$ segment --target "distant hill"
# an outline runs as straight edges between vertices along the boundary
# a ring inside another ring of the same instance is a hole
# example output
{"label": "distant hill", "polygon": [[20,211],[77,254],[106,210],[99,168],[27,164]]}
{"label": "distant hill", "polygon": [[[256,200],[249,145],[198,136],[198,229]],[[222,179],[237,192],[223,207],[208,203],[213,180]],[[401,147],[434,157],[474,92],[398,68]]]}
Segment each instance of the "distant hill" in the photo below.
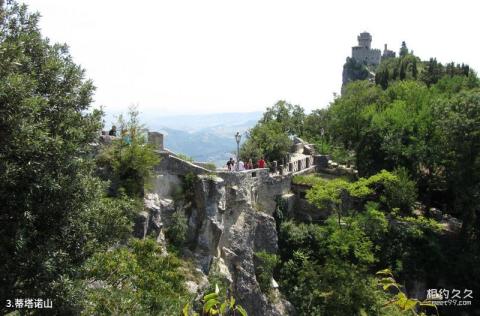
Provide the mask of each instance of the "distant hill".
{"label": "distant hill", "polygon": [[161,117],[161,116],[155,118],[143,116],[143,120],[149,129],[162,132],[165,136],[165,147],[175,152],[184,154],[191,157],[197,161],[212,162],[219,166],[223,165],[236,150],[236,144],[234,136],[237,131],[243,135],[242,143],[245,138],[244,133],[255,125],[262,116],[262,112],[251,112],[249,113],[220,113],[200,115],[182,115]]}
{"label": "distant hill", "polygon": [[142,117],[143,121],[149,128],[153,129],[163,127],[191,132],[197,131],[208,128],[217,128],[221,129],[227,126],[227,128],[247,124],[255,123],[262,117],[262,112],[249,112],[245,113],[215,113],[211,114],[189,115],[162,116],[146,115]]}

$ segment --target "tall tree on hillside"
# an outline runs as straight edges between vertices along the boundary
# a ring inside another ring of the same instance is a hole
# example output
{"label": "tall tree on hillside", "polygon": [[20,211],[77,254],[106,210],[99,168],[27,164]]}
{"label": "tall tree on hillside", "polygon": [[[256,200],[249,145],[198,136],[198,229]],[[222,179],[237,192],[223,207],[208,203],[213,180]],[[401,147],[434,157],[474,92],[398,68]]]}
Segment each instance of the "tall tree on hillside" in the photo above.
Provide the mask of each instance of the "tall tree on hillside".
{"label": "tall tree on hillside", "polygon": [[443,156],[445,163],[445,173],[451,189],[455,194],[455,205],[457,210],[462,213],[464,221],[463,229],[466,236],[473,237],[480,233],[480,228],[475,226],[476,219],[480,214],[480,210],[478,207],[478,200],[480,197],[480,160],[480,91],[474,91],[463,92],[450,99],[445,100],[435,108],[435,112],[437,120],[437,128],[441,130],[443,137],[443,145],[444,147]]}
{"label": "tall tree on hillside", "polygon": [[416,80],[418,75],[417,63],[416,59],[414,59],[411,67],[412,76],[414,80]]}
{"label": "tall tree on hillside", "polygon": [[405,41],[402,41],[401,47],[399,52],[399,56],[402,57],[406,56],[409,52]]}
{"label": "tall tree on hillside", "polygon": [[[357,81],[348,85],[341,98],[337,98],[331,105],[329,109],[329,131],[331,136],[337,143],[342,144],[345,149],[352,150],[357,153],[361,150],[374,145],[373,142],[364,143],[368,135],[368,129],[370,118],[370,114],[375,107],[383,105],[384,99],[381,88],[367,81]],[[358,167],[360,157],[356,155],[357,160],[356,164]]]}
{"label": "tall tree on hillside", "polygon": [[274,106],[268,107],[261,120],[261,122],[266,123],[274,121],[280,123],[286,133],[299,136],[303,133],[303,128],[305,116],[304,109],[298,105],[294,105],[282,100],[277,102]]}
{"label": "tall tree on hillside", "polygon": [[26,6],[9,1],[0,13],[0,212],[0,256],[2,260],[0,267],[0,293],[3,309],[6,299],[32,297],[54,298],[52,288],[55,280],[61,275],[73,273],[76,266],[85,259],[84,247],[87,241],[82,218],[86,212],[94,206],[101,191],[98,181],[92,176],[93,165],[89,159],[90,145],[95,139],[101,127],[100,111],[89,111],[94,89],[92,82],[84,79],[84,70],[73,62],[66,45],[52,44],[40,34],[38,23],[39,15],[29,13]]}
{"label": "tall tree on hillside", "polygon": [[461,271],[459,282],[474,291],[480,291],[480,264],[480,209],[478,203],[480,195],[480,90],[471,90],[473,91],[462,92],[450,99],[445,100],[436,107],[435,115],[438,121],[438,128],[443,136],[442,140],[443,148],[442,155],[445,162],[445,174],[449,188],[453,193],[453,207],[463,221],[462,228],[462,241],[455,253],[457,262],[455,266]]}
{"label": "tall tree on hillside", "polygon": [[433,84],[437,83],[444,74],[444,68],[442,64],[438,62],[437,62],[436,58],[430,58],[429,62],[425,62],[425,68],[421,75],[420,80],[421,80],[427,84],[427,86],[431,86]]}

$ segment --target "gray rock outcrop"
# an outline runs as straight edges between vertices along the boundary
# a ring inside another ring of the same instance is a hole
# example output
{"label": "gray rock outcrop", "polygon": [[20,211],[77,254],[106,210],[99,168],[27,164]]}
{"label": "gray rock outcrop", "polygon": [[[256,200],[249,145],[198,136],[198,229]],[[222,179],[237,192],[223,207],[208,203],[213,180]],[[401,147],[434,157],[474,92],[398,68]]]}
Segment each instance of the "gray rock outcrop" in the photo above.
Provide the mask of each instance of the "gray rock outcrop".
{"label": "gray rock outcrop", "polygon": [[157,194],[149,193],[144,197],[144,211],[140,212],[135,220],[133,235],[138,238],[143,239],[148,235],[154,235],[155,238],[158,244],[162,246],[163,252],[166,253],[166,242],[164,232],[164,224],[165,222],[175,210],[173,201],[169,199],[160,199]]}
{"label": "gray rock outcrop", "polygon": [[233,294],[241,305],[252,315],[284,315],[293,314],[291,305],[280,297],[273,302],[262,292],[255,275],[254,254],[258,251],[266,251],[272,253],[276,253],[278,249],[276,228],[274,218],[267,213],[261,212],[255,209],[250,188],[246,179],[226,188],[225,182],[222,178],[214,176],[200,176],[195,185],[195,202],[189,220],[189,243],[193,246],[191,250],[195,259],[205,274],[215,271],[231,282]]}

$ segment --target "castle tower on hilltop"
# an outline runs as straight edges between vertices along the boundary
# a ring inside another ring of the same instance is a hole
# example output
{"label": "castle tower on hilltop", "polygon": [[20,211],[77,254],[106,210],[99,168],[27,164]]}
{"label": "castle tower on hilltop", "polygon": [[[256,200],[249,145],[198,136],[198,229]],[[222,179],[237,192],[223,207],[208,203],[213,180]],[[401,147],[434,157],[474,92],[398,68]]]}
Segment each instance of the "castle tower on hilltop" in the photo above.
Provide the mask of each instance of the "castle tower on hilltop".
{"label": "castle tower on hilltop", "polygon": [[348,57],[346,62],[344,65],[342,75],[342,92],[344,92],[344,88],[347,83],[358,80],[369,80],[373,81],[375,76],[376,68],[382,60],[389,58],[394,58],[396,54],[394,51],[388,49],[387,45],[384,46],[383,55],[380,49],[375,49],[371,47],[372,39],[372,35],[367,32],[362,32],[357,37],[358,45],[352,47],[352,53],[351,57]]}
{"label": "castle tower on hilltop", "polygon": [[358,42],[358,46],[352,47],[352,58],[361,63],[368,65],[375,65],[375,66],[379,64],[381,59],[381,51],[378,49],[371,49],[372,37],[370,33],[366,32],[362,32],[357,38]]}
{"label": "castle tower on hilltop", "polygon": [[362,32],[364,33],[360,33],[360,34],[357,38],[359,47],[364,47],[369,49],[371,48],[371,44],[372,38],[371,34],[367,32]]}

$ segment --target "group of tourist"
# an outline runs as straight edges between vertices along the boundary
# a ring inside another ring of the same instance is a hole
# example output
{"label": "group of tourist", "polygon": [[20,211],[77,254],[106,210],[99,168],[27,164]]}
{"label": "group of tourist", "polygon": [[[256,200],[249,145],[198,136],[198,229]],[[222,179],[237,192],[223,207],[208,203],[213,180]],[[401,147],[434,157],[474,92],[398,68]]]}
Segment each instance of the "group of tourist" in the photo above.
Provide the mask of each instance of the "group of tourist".
{"label": "group of tourist", "polygon": [[[131,144],[131,138],[127,131],[128,130],[122,129],[120,133],[120,134],[122,138],[127,144]],[[114,124],[108,133],[109,136],[117,137],[119,135],[117,135],[118,133],[115,125]]]}
{"label": "group of tourist", "polygon": [[248,162],[244,162],[241,160],[238,161],[238,166],[236,161],[232,158],[229,159],[226,164],[229,171],[242,171],[257,168],[264,168],[266,167],[266,163],[263,157],[262,158],[258,160],[256,164],[253,163],[252,159],[249,159]]}

